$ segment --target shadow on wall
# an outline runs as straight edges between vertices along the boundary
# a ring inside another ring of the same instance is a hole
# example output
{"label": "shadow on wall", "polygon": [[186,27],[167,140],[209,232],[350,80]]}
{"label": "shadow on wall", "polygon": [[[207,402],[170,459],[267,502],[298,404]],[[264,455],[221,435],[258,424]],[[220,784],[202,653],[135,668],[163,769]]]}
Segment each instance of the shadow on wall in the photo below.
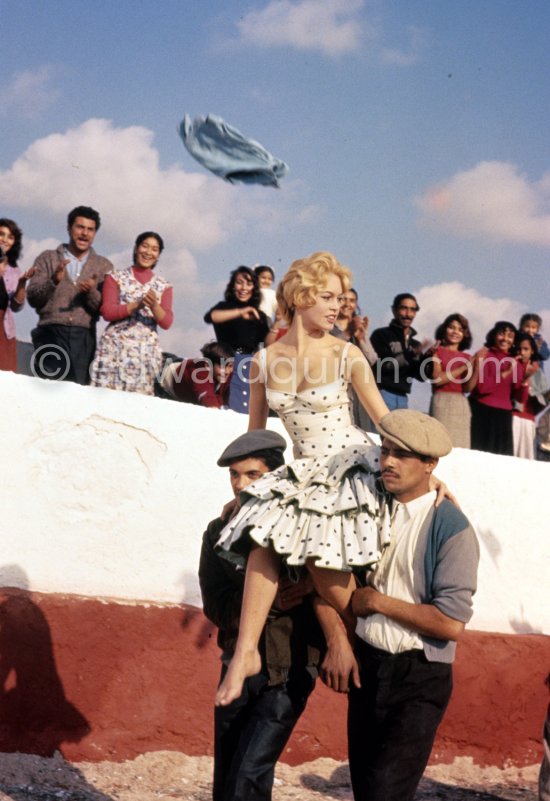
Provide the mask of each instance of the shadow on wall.
{"label": "shadow on wall", "polygon": [[[27,575],[16,565],[7,565],[0,568],[0,751],[30,753],[47,757],[52,757],[64,742],[78,742],[91,731],[88,721],[65,696],[61,679],[57,673],[49,625],[43,613],[33,601],[29,592]],[[2,789],[9,792],[8,776],[2,778]],[[108,796],[98,795],[99,800],[111,801]],[[88,787],[86,780],[82,776],[82,787]],[[7,580],[17,586],[4,586]]]}

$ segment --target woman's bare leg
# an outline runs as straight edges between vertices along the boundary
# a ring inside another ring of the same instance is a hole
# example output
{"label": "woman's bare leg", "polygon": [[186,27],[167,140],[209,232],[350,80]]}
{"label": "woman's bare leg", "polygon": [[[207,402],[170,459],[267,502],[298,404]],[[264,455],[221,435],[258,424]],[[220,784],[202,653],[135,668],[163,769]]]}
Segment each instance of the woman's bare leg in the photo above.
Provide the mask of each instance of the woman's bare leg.
{"label": "woman's bare leg", "polygon": [[351,596],[356,587],[356,583],[353,573],[349,571],[346,572],[318,567],[313,559],[309,559],[306,566],[312,577],[315,588],[319,596],[336,609],[340,615],[346,627],[350,641],[353,641],[355,629],[356,620],[351,610]]}
{"label": "woman's bare leg", "polygon": [[227,705],[240,696],[245,679],[259,672],[261,668],[261,662],[258,646],[259,640],[277,591],[280,565],[280,556],[270,547],[262,547],[256,546],[249,554],[246,572],[239,628],[239,633],[235,651],[223,681],[218,689],[215,700],[215,706]]}

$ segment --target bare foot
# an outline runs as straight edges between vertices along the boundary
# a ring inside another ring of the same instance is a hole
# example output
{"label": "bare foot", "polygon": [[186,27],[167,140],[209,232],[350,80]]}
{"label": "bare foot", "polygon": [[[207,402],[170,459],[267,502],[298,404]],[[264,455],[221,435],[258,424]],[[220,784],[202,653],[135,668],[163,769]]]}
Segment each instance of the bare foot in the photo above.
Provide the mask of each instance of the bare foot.
{"label": "bare foot", "polygon": [[260,656],[257,650],[252,650],[243,655],[235,654],[229,665],[227,672],[222,683],[218,689],[215,699],[215,706],[226,706],[236,699],[241,695],[243,686],[245,679],[258,673],[261,668],[261,661]]}

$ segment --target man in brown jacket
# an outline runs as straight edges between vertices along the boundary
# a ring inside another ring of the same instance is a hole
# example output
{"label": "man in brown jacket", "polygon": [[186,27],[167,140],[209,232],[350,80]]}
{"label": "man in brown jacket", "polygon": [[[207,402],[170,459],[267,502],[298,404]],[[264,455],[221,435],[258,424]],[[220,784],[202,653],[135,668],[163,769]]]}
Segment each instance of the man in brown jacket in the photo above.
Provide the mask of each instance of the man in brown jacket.
{"label": "man in brown jacket", "polygon": [[45,251],[38,256],[34,264],[34,274],[27,288],[28,302],[39,314],[38,326],[31,333],[34,349],[31,366],[34,375],[55,380],[67,380],[82,384],[89,383],[89,368],[96,349],[96,327],[101,301],[101,289],[105,274],[113,270],[113,266],[109,260],[96,254],[91,245],[100,226],[100,216],[93,208],[79,205],[68,214],[69,243],[59,245],[57,249]]}

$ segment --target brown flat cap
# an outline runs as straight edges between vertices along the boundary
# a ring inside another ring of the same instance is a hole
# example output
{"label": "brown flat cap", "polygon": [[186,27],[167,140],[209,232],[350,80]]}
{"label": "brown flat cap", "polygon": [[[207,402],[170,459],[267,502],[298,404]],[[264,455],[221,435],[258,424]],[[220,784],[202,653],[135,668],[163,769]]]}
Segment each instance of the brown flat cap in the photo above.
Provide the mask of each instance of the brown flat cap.
{"label": "brown flat cap", "polygon": [[452,442],[446,428],[436,419],[426,414],[413,410],[399,409],[391,412],[382,417],[377,426],[378,430],[382,436],[394,442],[403,448],[423,456],[440,457],[447,455],[452,449]]}
{"label": "brown flat cap", "polygon": [[246,458],[258,451],[267,450],[274,450],[279,451],[282,455],[287,445],[286,440],[280,435],[273,431],[262,429],[247,432],[239,436],[228,445],[223,452],[217,462],[218,466],[224,467],[228,466],[234,461]]}

